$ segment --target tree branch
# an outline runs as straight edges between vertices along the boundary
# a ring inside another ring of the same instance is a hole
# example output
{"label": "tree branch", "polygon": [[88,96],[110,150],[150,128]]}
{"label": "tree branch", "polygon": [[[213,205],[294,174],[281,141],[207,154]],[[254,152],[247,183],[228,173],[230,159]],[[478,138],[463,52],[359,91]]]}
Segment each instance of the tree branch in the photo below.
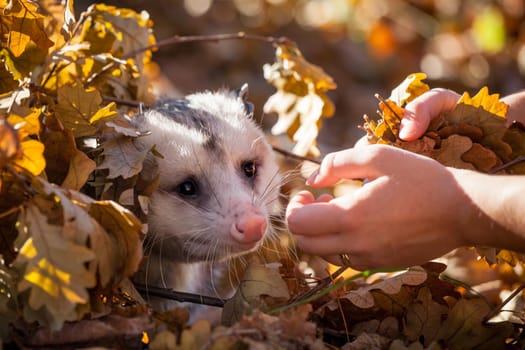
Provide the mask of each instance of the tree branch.
{"label": "tree branch", "polygon": [[139,284],[134,284],[137,291],[144,295],[149,296],[153,296],[173,300],[180,302],[187,302],[204,305],[219,307],[224,307],[225,300],[219,298],[183,292],[179,292],[169,289]]}
{"label": "tree branch", "polygon": [[[239,32],[237,33],[225,34],[209,35],[187,36],[176,36],[162,40],[156,43],[130,52],[122,56],[120,60],[125,60],[133,57],[143,52],[150,50],[156,50],[163,47],[191,42],[215,42],[227,40],[234,40],[245,39],[259,41],[273,44],[274,45],[283,44],[292,42],[293,41],[285,37],[276,38],[276,37],[256,35],[247,34],[243,32]],[[118,63],[117,61],[112,61],[105,66],[98,72],[90,76],[86,81],[85,86],[89,86],[100,76],[106,72],[114,68]]]}

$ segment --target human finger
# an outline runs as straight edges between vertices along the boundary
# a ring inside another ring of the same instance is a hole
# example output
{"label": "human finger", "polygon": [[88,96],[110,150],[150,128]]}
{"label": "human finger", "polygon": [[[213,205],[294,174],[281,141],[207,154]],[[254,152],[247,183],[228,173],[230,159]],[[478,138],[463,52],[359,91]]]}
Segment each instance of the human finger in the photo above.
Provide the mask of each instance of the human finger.
{"label": "human finger", "polygon": [[373,179],[383,174],[385,167],[397,153],[405,152],[399,149],[383,145],[371,145],[367,147],[353,148],[328,154],[322,161],[320,167],[307,179],[307,184],[316,187],[321,187],[333,185],[342,179]]}
{"label": "human finger", "polygon": [[315,202],[310,204],[299,207],[288,207],[286,218],[288,227],[291,233],[298,235],[305,235],[309,236],[316,235],[322,235],[336,233],[340,231],[343,220],[346,214],[342,208],[330,202]]}
{"label": "human finger", "polygon": [[432,119],[443,113],[453,110],[460,96],[460,95],[451,90],[439,88],[435,88],[419,96],[405,106],[405,112],[400,124],[399,137],[404,140],[408,141],[416,139],[422,135],[427,129]]}
{"label": "human finger", "polygon": [[[342,244],[342,240],[341,234],[337,233],[331,234],[326,234],[314,236],[297,236],[297,246],[301,251],[309,254],[313,254],[324,257],[330,257],[337,256],[345,252],[346,247]],[[341,265],[341,259],[337,260],[336,258],[331,258],[330,262],[334,262],[336,264]]]}

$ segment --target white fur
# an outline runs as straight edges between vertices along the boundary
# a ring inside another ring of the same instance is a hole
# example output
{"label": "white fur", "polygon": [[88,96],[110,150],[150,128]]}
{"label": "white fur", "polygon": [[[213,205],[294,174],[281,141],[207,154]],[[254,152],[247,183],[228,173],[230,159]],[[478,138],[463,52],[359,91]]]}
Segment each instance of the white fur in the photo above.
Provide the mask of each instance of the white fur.
{"label": "white fur", "polygon": [[[236,255],[240,255],[258,248],[261,244],[241,244],[230,235],[233,222],[244,215],[262,215],[270,228],[269,217],[278,207],[278,198],[280,179],[272,151],[260,129],[246,113],[242,99],[232,92],[223,91],[214,93],[208,92],[186,96],[188,112],[182,109],[181,113],[192,113],[192,116],[212,126],[212,134],[222,151],[218,153],[205,146],[210,137],[197,128],[175,122],[168,116],[156,110],[152,110],[137,118],[140,128],[149,131],[150,135],[139,138],[137,143],[139,147],[156,149],[164,158],[157,159],[160,175],[159,189],[151,196],[148,220],[149,231],[145,252],[147,260],[137,278],[143,283],[192,293],[211,294],[214,289],[210,264],[218,271],[222,271],[221,262]],[[201,182],[208,198],[198,207],[178,196],[174,188],[191,175]],[[242,163],[253,159],[257,165],[257,175],[252,186],[249,179],[243,178]],[[156,305],[164,308],[172,306],[165,301]]]}

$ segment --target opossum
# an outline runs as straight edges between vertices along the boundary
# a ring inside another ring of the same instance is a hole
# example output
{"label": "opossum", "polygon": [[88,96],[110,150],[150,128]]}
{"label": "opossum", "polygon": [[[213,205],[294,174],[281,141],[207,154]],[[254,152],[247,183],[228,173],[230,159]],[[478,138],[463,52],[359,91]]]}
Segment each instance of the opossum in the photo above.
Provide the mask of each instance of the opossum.
{"label": "opossum", "polygon": [[[271,227],[270,216],[279,212],[279,192],[281,177],[272,150],[263,133],[253,119],[253,105],[246,100],[247,86],[235,91],[223,89],[215,92],[202,92],[189,95],[184,98],[160,101],[151,109],[135,117],[135,122],[140,129],[149,132],[148,136],[136,138],[137,147],[150,149],[154,147],[161,157],[150,156],[149,161],[156,161],[160,176],[159,188],[150,196],[145,254],[147,259],[135,279],[146,285],[170,288],[177,291],[211,295],[218,293],[215,279],[224,273],[223,261],[257,250],[264,240],[275,234]],[[151,298],[150,302],[154,307],[163,310],[174,306],[173,301]]]}

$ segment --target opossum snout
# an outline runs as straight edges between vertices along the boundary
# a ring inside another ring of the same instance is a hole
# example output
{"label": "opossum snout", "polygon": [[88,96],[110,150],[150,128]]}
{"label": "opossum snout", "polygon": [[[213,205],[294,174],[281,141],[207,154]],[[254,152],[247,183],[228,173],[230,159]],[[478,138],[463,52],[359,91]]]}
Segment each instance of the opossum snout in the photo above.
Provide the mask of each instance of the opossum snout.
{"label": "opossum snout", "polygon": [[242,244],[252,244],[256,243],[262,239],[266,230],[267,224],[266,219],[258,213],[248,212],[238,218],[232,225],[230,231],[230,235],[238,242]]}

